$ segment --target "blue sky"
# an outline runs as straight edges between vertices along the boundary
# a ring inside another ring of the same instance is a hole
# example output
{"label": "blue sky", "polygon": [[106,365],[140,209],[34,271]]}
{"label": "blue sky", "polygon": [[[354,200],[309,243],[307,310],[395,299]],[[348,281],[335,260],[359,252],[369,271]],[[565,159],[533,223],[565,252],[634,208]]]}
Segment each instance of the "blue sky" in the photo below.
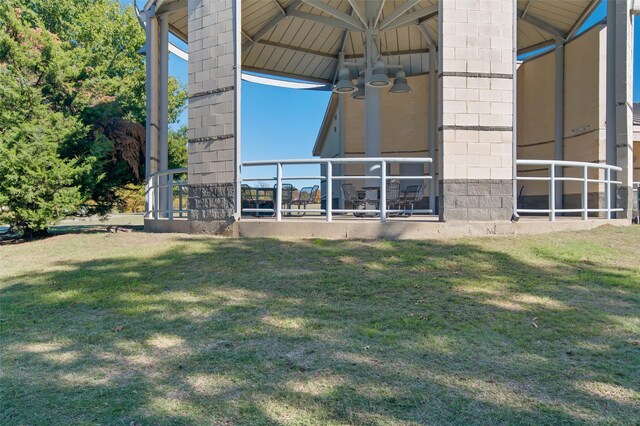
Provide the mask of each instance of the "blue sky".
{"label": "blue sky", "polygon": [[[314,91],[285,89],[248,82],[243,82],[242,89],[242,150],[241,157],[243,161],[256,160],[295,158],[309,158],[322,121],[330,93]],[[176,77],[183,85],[187,85],[187,63],[174,55],[170,55],[170,74]],[[584,30],[606,17],[606,2],[603,2],[585,23]],[[636,48],[634,54],[634,78],[640,78],[635,70],[639,70],[640,55]],[[640,83],[634,86],[634,102],[640,101]],[[640,27],[635,33],[636,46],[640,46]],[[178,124],[187,124],[186,111],[182,115]],[[184,44],[172,36],[173,43],[185,48]],[[122,4],[131,4],[132,0],[120,0]],[[143,0],[138,0],[141,5]]]}

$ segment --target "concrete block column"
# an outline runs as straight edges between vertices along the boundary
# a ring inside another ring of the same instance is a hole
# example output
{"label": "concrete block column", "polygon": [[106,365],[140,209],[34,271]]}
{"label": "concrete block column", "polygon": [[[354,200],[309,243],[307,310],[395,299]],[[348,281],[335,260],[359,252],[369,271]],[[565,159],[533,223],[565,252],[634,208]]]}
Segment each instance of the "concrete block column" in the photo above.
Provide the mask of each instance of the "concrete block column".
{"label": "concrete block column", "polygon": [[188,92],[189,146],[188,155],[189,195],[189,217],[192,233],[228,233],[237,217],[238,155],[239,102],[237,96],[240,67],[235,65],[239,62],[239,47],[235,33],[241,22],[236,22],[236,5],[240,3],[232,0],[188,0],[189,35]]}
{"label": "concrete block column", "polygon": [[439,113],[441,150],[439,154],[440,182],[440,219],[445,221],[466,220],[509,220],[513,213],[513,109],[514,95],[513,91],[514,0],[447,0],[439,2],[439,42],[438,59],[440,104]]}

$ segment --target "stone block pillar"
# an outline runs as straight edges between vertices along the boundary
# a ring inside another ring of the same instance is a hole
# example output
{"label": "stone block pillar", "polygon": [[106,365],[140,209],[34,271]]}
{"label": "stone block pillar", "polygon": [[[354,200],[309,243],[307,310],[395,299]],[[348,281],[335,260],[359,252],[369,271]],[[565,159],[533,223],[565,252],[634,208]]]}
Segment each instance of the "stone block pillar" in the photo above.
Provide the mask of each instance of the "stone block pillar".
{"label": "stone block pillar", "polygon": [[439,132],[441,143],[440,158],[440,219],[445,221],[466,220],[509,220],[513,213],[513,112],[514,92],[513,88],[514,10],[514,0],[439,0],[439,42],[438,59],[439,63],[440,123]]}
{"label": "stone block pillar", "polygon": [[238,159],[239,102],[237,94],[240,68],[233,66],[240,60],[237,50],[236,27],[241,25],[236,20],[236,0],[188,0],[189,35],[188,92],[189,147],[188,151],[189,205],[190,232],[228,234],[237,216]]}

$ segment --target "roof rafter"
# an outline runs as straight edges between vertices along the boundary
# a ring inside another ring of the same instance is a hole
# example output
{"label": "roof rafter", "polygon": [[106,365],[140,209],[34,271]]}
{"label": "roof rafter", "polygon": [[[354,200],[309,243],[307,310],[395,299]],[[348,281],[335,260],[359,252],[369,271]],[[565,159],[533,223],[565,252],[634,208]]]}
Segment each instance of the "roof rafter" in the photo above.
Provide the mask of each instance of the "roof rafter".
{"label": "roof rafter", "polygon": [[522,11],[518,11],[518,18],[534,26],[543,31],[556,37],[567,38],[567,33],[560,29],[547,22],[542,19],[530,14],[525,15]]}
{"label": "roof rafter", "polygon": [[286,15],[286,13],[285,9],[283,9],[278,0],[273,0],[280,11],[283,15]]}
{"label": "roof rafter", "polygon": [[[347,39],[349,35],[349,31],[345,30],[342,35],[339,52],[338,53],[338,59],[340,56],[340,54],[343,54],[345,50],[346,46]],[[341,64],[337,64],[336,68],[335,68],[333,80],[333,84],[336,84],[337,79],[339,71],[339,65]],[[354,9],[352,5],[351,13],[352,13],[356,12],[355,7]]]}
{"label": "roof rafter", "polygon": [[536,44],[525,48],[519,49],[517,53],[519,55],[521,55],[533,52],[556,44],[556,40],[546,40],[544,41]]}
{"label": "roof rafter", "polygon": [[528,1],[522,13],[522,14],[523,19],[526,15],[529,9],[529,8],[534,0],[528,0]]}
{"label": "roof rafter", "polygon": [[[424,54],[428,52],[428,48],[424,49],[405,50],[401,51],[391,51],[387,50],[385,55],[382,57],[385,58],[396,56],[401,56],[417,54]],[[349,55],[345,55],[345,59],[349,60],[365,58],[363,54],[351,54]]]}
{"label": "roof rafter", "polygon": [[361,22],[366,26],[368,25],[363,11],[360,9],[358,3],[357,5],[357,0],[348,0],[353,12],[357,15]]}
{"label": "roof rafter", "polygon": [[399,7],[394,10],[390,15],[384,18],[380,24],[380,30],[384,30],[388,26],[396,19],[419,3],[422,0],[411,0],[407,1]]}
{"label": "roof rafter", "polygon": [[381,30],[389,30],[404,26],[413,24],[417,25],[428,20],[433,18],[437,16],[438,12],[438,5],[434,5],[426,8],[420,9],[400,17],[389,23],[387,27],[383,28],[381,25]]}
{"label": "roof rafter", "polygon": [[324,16],[303,12],[297,10],[293,10],[288,12],[288,16],[290,16],[320,23],[340,29],[352,31],[360,31],[360,27],[355,26],[341,20],[336,19]]}
{"label": "roof rafter", "polygon": [[382,14],[382,13],[384,6],[386,0],[379,0],[380,2],[376,18],[375,18],[373,26],[376,27],[378,26],[378,23]]}
{"label": "roof rafter", "polygon": [[337,57],[330,53],[321,52],[294,46],[287,45],[267,40],[260,40],[255,42],[258,44],[278,48],[306,54],[309,54],[333,60],[338,61]]}
{"label": "roof rafter", "polygon": [[342,21],[355,27],[360,31],[364,31],[366,28],[361,21],[346,13],[332,7],[325,3],[320,0],[301,0],[305,3],[324,12],[329,14]]}
{"label": "roof rafter", "polygon": [[293,0],[291,4],[285,9],[285,14],[278,13],[270,20],[259,30],[254,34],[251,41],[248,41],[242,44],[242,50],[245,50],[249,48],[262,38],[285,18],[289,12],[294,10],[301,4],[301,0]]}
{"label": "roof rafter", "polygon": [[[427,24],[427,20],[422,20],[418,22],[418,28],[422,34],[426,41],[429,46],[435,46],[437,49],[437,35],[433,34]],[[417,10],[416,7],[410,8],[410,12],[414,12]]]}
{"label": "roof rafter", "polygon": [[595,8],[600,4],[602,0],[592,0],[591,2],[583,12],[575,23],[570,30],[567,36],[567,39],[571,39],[577,32],[592,13]]}

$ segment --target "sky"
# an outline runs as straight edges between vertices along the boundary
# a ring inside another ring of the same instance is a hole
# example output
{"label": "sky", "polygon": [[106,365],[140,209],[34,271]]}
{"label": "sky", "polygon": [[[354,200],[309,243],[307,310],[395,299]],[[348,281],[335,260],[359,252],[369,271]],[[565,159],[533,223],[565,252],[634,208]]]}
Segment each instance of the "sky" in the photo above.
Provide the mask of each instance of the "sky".
{"label": "sky", "polygon": [[[285,89],[243,81],[242,86],[242,109],[241,113],[242,133],[241,161],[278,159],[311,158],[314,144],[329,100],[330,92],[303,90]],[[187,82],[187,63],[171,53],[169,68],[170,75],[175,76],[186,88]],[[586,21],[580,33],[606,18],[606,2],[602,2]],[[634,79],[640,81],[640,51],[640,28],[636,29],[634,43],[638,48],[634,50]],[[640,101],[640,84],[635,84],[633,98],[635,103]],[[187,125],[187,115],[186,110],[174,126]],[[187,50],[186,45],[171,35],[171,42]],[[248,173],[243,173],[243,177],[256,176],[259,171],[255,170]],[[124,5],[132,4],[132,0],[119,0]],[[303,174],[314,173],[308,169]],[[138,0],[141,5],[144,0]]]}

